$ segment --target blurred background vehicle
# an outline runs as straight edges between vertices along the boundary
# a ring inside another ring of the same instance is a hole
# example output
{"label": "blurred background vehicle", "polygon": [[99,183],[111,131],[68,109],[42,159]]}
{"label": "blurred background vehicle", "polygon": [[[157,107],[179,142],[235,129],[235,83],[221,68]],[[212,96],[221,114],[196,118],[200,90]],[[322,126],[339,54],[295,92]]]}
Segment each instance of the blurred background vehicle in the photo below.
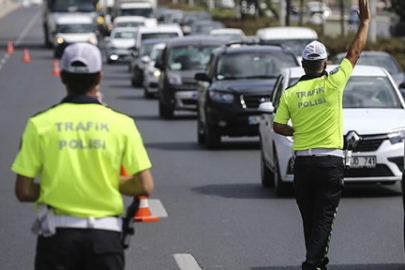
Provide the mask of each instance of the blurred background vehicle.
{"label": "blurred background vehicle", "polygon": [[209,61],[211,53],[214,49],[226,44],[226,40],[221,39],[208,36],[191,36],[187,37],[174,39],[167,41],[165,50],[161,58],[158,58],[155,66],[161,71],[159,82],[159,116],[166,119],[172,118],[175,110],[184,110],[195,111],[197,106],[196,97],[197,99],[197,83],[194,77],[196,73],[204,71]]}
{"label": "blurred background vehicle", "polygon": [[129,63],[129,70],[131,74],[131,85],[135,87],[142,86],[144,77],[144,68],[150,60],[150,56],[153,48],[157,43],[163,43],[167,40],[163,39],[148,39],[143,41],[139,50],[135,50],[130,58]]}
{"label": "blurred background vehicle", "polygon": [[146,20],[144,17],[138,16],[119,16],[114,19],[113,28],[132,27],[134,27],[145,26]]}
{"label": "blurred background vehicle", "polygon": [[183,33],[181,29],[178,25],[159,25],[155,27],[151,27],[143,26],[145,27],[140,27],[139,26],[137,35],[135,39],[135,50],[139,50],[141,45],[144,40],[151,39],[168,39],[172,38],[181,37],[183,36]]}
{"label": "blurred background vehicle", "polygon": [[143,84],[144,94],[145,98],[151,98],[157,95],[158,91],[158,85],[159,79],[161,72],[159,69],[155,67],[155,64],[157,59],[162,57],[162,54],[165,47],[165,43],[158,43],[153,46],[153,47],[149,58],[147,62],[145,58],[144,74],[143,77],[144,77]]}
{"label": "blurred background vehicle", "polygon": [[236,5],[234,0],[219,0],[218,5],[220,8],[227,9],[233,9],[237,6]]}
{"label": "blurred background vehicle", "polygon": [[272,44],[281,44],[289,47],[292,49],[298,60],[301,64],[302,56],[302,52],[307,44],[313,41],[318,39],[318,35],[313,29],[302,27],[271,27],[269,28],[264,28],[257,31],[256,35],[261,42]]}
{"label": "blurred background vehicle", "polygon": [[[357,63],[359,65],[364,65],[375,66],[383,68],[387,70],[390,74],[394,80],[395,84],[399,87],[403,83],[405,82],[405,75],[403,71],[395,59],[389,54],[385,52],[379,51],[363,51]],[[346,55],[347,53],[343,52],[335,56],[334,64],[340,64],[340,63]]]}
{"label": "blurred background vehicle", "polygon": [[246,37],[244,33],[241,29],[233,28],[224,28],[220,29],[217,29],[211,30],[209,34],[212,36],[219,37],[226,39],[231,42],[241,42],[246,40]]}
{"label": "blurred background vehicle", "polygon": [[239,137],[244,136],[258,136],[258,124],[261,117],[258,107],[262,102],[270,101],[271,91],[277,77],[283,68],[300,66],[291,50],[281,46],[246,44],[241,43],[240,45],[228,45],[214,52],[206,72],[197,74],[196,79],[201,82],[198,93],[198,119],[197,136],[199,144],[204,144],[209,149],[218,147],[221,142],[221,136]]}
{"label": "blurred background vehicle", "polygon": [[157,7],[157,0],[115,0],[113,12],[113,17],[124,16],[139,16],[143,17],[147,19],[156,20],[155,14]]}
{"label": "blurred background vehicle", "polygon": [[194,11],[190,12],[186,12],[182,17],[180,22],[179,23],[184,34],[184,35],[188,35],[191,33],[192,29],[191,27],[194,22],[201,21],[208,21],[212,20],[212,18],[211,14],[205,11]]}
{"label": "blurred background vehicle", "polygon": [[216,29],[220,29],[224,27],[223,24],[217,21],[214,21],[206,20],[204,21],[198,21],[194,22],[191,26],[191,32],[188,34],[193,35],[209,35],[211,31]]}
{"label": "blurred background vehicle", "polygon": [[[404,162],[404,150],[405,118],[404,101],[390,75],[386,70],[377,67],[356,65],[352,75],[344,90],[343,97],[344,136],[355,136],[357,144],[353,149],[351,167],[345,174],[345,182],[379,182],[383,184],[392,184],[400,180]],[[279,135],[273,132],[274,112],[277,108],[282,94],[286,88],[297,82],[304,73],[303,68],[290,68],[283,71],[278,78],[273,90],[271,103],[264,103],[260,106],[263,116],[260,122],[261,162],[261,182],[264,187],[274,186],[277,195],[284,195],[288,190],[293,180],[293,172],[291,167],[293,151],[292,152],[293,138]],[[338,66],[335,65],[328,66],[328,71],[332,70]]]}
{"label": "blurred background vehicle", "polygon": [[117,28],[112,31],[111,36],[105,38],[106,42],[107,42],[105,51],[107,63],[119,62],[128,61],[135,44],[135,37],[137,32],[137,28]]}
{"label": "blurred background vehicle", "polygon": [[98,45],[98,39],[96,34],[97,26],[92,18],[86,15],[74,14],[76,15],[64,15],[63,17],[59,17],[57,22],[56,29],[54,33],[54,49],[55,47],[54,56],[56,58],[61,58],[65,48],[70,44],[75,43],[83,42],[90,43],[94,45]]}
{"label": "blurred background vehicle", "polygon": [[327,18],[332,15],[332,10],[323,2],[313,1],[311,1],[307,3],[306,8],[306,12],[308,17],[309,17],[308,21],[313,24],[317,25],[321,25],[324,21]]}

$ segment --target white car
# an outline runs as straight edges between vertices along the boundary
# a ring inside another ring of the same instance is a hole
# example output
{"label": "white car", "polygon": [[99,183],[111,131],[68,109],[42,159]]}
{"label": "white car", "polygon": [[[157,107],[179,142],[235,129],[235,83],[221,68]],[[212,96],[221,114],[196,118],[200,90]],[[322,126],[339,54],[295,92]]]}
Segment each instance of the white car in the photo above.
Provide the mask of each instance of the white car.
{"label": "white car", "polygon": [[[351,167],[345,174],[345,182],[378,182],[382,184],[393,184],[401,179],[404,161],[405,109],[404,101],[392,78],[386,70],[378,67],[366,66],[356,66],[343,94],[344,137],[353,137],[358,143],[352,152]],[[290,68],[283,71],[277,80],[272,92],[272,102],[262,103],[259,108],[263,113],[259,128],[261,147],[261,179],[263,187],[274,186],[277,194],[282,196],[288,189],[288,184],[293,182],[293,171],[291,167],[293,154],[292,147],[294,138],[278,135],[273,130],[273,121],[281,95],[286,88],[297,82],[304,73],[302,68]],[[334,65],[327,68],[331,70],[338,66]]]}
{"label": "white car", "polygon": [[165,47],[165,43],[161,43],[154,45],[154,46],[151,52],[150,57],[143,59],[147,63],[144,68],[144,82],[143,80],[144,96],[147,98],[151,98],[158,93],[158,86],[160,74],[160,70],[155,67],[156,59],[157,59],[162,56],[161,55]]}
{"label": "white car", "polygon": [[62,16],[58,18],[56,27],[56,31],[53,43],[55,48],[55,57],[58,58],[62,56],[64,50],[69,44],[76,43],[90,43],[94,45],[98,45],[98,39],[96,34],[97,26],[91,16],[85,15],[73,14],[75,15],[68,15]]}
{"label": "white car", "polygon": [[106,48],[106,55],[107,63],[110,63],[118,61],[128,61],[131,52],[134,47],[135,43],[135,37],[137,32],[137,28],[116,28],[111,33],[110,37],[106,38],[106,41],[108,41]]}
{"label": "white car", "polygon": [[244,33],[241,29],[235,28],[224,28],[220,29],[215,29],[210,31],[210,35],[213,36],[217,36],[219,37],[228,39],[231,42],[240,42],[245,40],[246,38],[245,34]]}
{"label": "white car", "polygon": [[143,41],[149,39],[168,39],[172,38],[183,37],[183,33],[181,29],[178,25],[158,25],[160,26],[152,27],[140,27],[139,26],[137,35],[135,39],[135,47],[139,50]]}
{"label": "white car", "polygon": [[114,19],[113,25],[113,29],[120,28],[137,27],[141,26],[145,26],[145,22],[146,18],[139,16],[119,16]]}
{"label": "white car", "polygon": [[272,27],[268,28],[259,29],[256,33],[256,35],[261,42],[270,43],[281,44],[290,47],[293,51],[296,56],[299,63],[301,63],[302,58],[301,55],[306,45],[313,41],[318,39],[317,33],[312,29],[304,27]]}

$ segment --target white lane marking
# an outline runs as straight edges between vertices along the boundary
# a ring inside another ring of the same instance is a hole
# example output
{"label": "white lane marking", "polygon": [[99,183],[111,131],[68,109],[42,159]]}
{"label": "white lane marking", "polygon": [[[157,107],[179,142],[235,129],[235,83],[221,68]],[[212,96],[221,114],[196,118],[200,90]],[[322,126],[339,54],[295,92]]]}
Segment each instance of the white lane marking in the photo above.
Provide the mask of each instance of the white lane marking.
{"label": "white lane marking", "polygon": [[20,45],[23,40],[28,33],[31,29],[40,16],[41,15],[41,11],[39,11],[31,20],[26,27],[21,33],[15,42],[15,46],[16,46]]}
{"label": "white lane marking", "polygon": [[[2,60],[1,58],[0,64],[3,65],[7,62],[7,58],[5,56]],[[8,54],[7,53],[7,55],[8,55]]]}
{"label": "white lane marking", "polygon": [[6,59],[6,60],[10,57],[10,53],[9,55],[8,53],[4,55],[4,59]]}
{"label": "white lane marking", "polygon": [[160,200],[156,199],[150,199],[148,200],[151,213],[153,216],[157,216],[163,218],[169,217],[168,216],[168,214]]}
{"label": "white lane marking", "polygon": [[198,264],[194,257],[190,254],[174,254],[174,259],[175,259],[177,264],[181,270],[202,270],[202,269]]}

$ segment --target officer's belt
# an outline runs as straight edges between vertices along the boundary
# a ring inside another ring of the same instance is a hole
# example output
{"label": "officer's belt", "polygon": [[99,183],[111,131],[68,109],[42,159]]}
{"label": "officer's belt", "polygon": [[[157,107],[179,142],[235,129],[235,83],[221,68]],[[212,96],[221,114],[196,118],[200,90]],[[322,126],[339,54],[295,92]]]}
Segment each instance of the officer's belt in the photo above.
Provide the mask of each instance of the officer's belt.
{"label": "officer's belt", "polygon": [[316,149],[300,150],[295,151],[295,155],[298,156],[335,156],[339,157],[344,158],[344,154],[343,150],[338,149],[314,148]]}
{"label": "officer's belt", "polygon": [[91,217],[85,218],[69,216],[61,215],[55,215],[52,208],[44,204],[38,204],[38,210],[36,219],[31,229],[34,234],[38,235],[42,235],[46,237],[54,235],[56,231],[56,228],[68,228],[89,229],[93,229],[114,231],[121,232],[122,230],[122,219],[117,217],[111,217],[97,218]]}

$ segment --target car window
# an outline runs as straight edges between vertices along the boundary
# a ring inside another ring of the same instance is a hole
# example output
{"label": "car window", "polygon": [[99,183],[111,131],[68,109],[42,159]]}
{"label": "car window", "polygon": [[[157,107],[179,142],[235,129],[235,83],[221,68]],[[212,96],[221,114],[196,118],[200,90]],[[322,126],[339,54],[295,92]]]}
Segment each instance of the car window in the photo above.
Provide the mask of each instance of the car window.
{"label": "car window", "polygon": [[205,70],[206,67],[210,58],[211,52],[219,46],[198,46],[188,45],[190,46],[179,47],[175,47],[169,52],[168,61],[168,66],[169,70]]}
{"label": "car window", "polygon": [[140,49],[139,51],[139,55],[142,56],[148,56],[150,55],[154,45],[156,44],[142,44]]}
{"label": "car window", "polygon": [[60,24],[62,25],[58,25],[57,30],[58,33],[86,33],[93,32],[96,30],[94,25],[90,24]]}
{"label": "car window", "polygon": [[135,32],[129,31],[127,32],[117,32],[114,34],[114,38],[117,39],[131,39],[135,38],[136,34]]}
{"label": "car window", "polygon": [[151,60],[154,61],[155,61],[161,57],[163,51],[163,47],[162,49],[156,49],[151,52]]}
{"label": "car window", "polygon": [[145,24],[142,22],[119,22],[121,23],[117,23],[117,27],[119,28],[128,27],[135,27],[142,26]]}
{"label": "car window", "polygon": [[282,69],[297,66],[295,58],[293,55],[281,53],[252,53],[231,54],[227,54],[222,56],[218,63],[216,75],[218,80],[231,79],[268,78],[275,78],[280,74]]}
{"label": "car window", "polygon": [[369,76],[365,77],[356,76],[352,76],[348,82],[345,88],[343,96],[343,108],[402,108],[399,98],[395,89],[387,77],[374,77]]}
{"label": "car window", "polygon": [[152,8],[126,8],[120,10],[120,16],[138,16],[148,18],[152,18],[154,17],[153,10]]}
{"label": "car window", "polygon": [[168,32],[166,33],[143,33],[141,36],[141,40],[156,39],[165,39],[179,37],[179,34],[176,32]]}

